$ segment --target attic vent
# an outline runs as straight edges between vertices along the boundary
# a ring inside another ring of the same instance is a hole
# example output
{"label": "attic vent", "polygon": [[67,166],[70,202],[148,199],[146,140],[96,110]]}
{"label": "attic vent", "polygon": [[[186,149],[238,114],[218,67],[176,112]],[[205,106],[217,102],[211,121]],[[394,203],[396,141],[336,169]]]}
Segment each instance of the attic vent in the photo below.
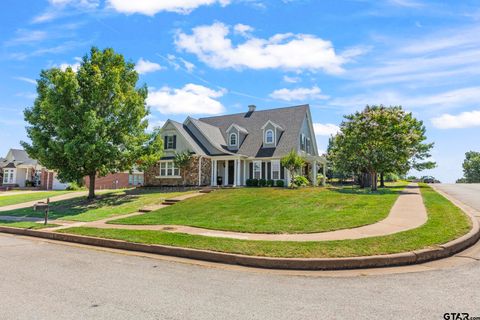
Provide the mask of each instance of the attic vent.
{"label": "attic vent", "polygon": [[249,105],[248,108],[249,112],[254,112],[256,110],[256,106],[254,105]]}

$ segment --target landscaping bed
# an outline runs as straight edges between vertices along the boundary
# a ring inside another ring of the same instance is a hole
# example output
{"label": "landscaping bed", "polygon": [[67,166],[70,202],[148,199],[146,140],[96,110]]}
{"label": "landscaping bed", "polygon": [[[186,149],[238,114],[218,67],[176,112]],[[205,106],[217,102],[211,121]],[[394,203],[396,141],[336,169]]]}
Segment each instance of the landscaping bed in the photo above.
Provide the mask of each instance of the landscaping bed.
{"label": "landscaping bed", "polygon": [[58,232],[104,238],[121,240],[138,243],[164,245],[189,248],[267,257],[308,258],[325,258],[379,255],[404,252],[427,248],[446,243],[467,233],[470,229],[470,221],[466,215],[449,201],[429,187],[422,184],[421,190],[428,214],[428,222],[419,228],[385,236],[351,240],[308,242],[262,241],[254,241],[220,238],[155,231],[125,230],[119,229],[101,229],[80,227],[66,229]]}
{"label": "landscaping bed", "polygon": [[143,215],[120,219],[108,222],[112,224],[151,225],[182,225],[219,230],[254,233],[309,233],[331,231],[368,225],[382,220],[388,215],[390,210],[406,183],[400,182],[373,193],[366,189],[348,187],[338,188],[302,188],[293,190],[282,188],[250,188],[218,190],[206,195],[186,200],[169,207]]}
{"label": "landscaping bed", "polygon": [[[114,216],[132,213],[137,211],[144,206],[161,203],[164,199],[184,194],[185,192],[173,192],[166,193],[159,189],[128,189],[111,192],[103,193],[100,192],[96,199],[92,201],[87,200],[86,196],[50,203],[49,220],[59,219],[71,221],[81,221],[85,222],[94,221]],[[27,217],[43,217],[43,212],[36,212],[31,208],[24,208],[15,210],[0,212],[0,215],[6,216]]]}

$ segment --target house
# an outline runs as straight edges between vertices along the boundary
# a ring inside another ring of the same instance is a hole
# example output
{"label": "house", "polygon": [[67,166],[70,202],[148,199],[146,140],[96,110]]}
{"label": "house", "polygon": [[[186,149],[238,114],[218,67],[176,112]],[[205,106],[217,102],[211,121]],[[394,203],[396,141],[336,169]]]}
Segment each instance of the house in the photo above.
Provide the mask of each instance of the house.
{"label": "house", "polygon": [[[95,179],[95,189],[117,189],[135,187],[144,185],[144,173],[135,168],[131,171],[127,171],[109,174],[105,176],[101,177],[97,176]],[[90,179],[89,176],[85,177],[85,185],[89,187]]]}
{"label": "house", "polygon": [[[308,177],[313,184],[317,185],[317,175],[320,164],[325,171],[326,159],[319,157],[309,104],[291,107],[266,110],[256,110],[256,106],[249,106],[248,111],[241,113],[196,119],[189,117],[182,123],[171,120],[167,120],[161,131],[164,141],[164,157],[154,166],[145,171],[145,185],[152,186],[169,186],[182,185],[184,176],[187,185],[206,186],[245,186],[247,179],[262,179],[283,180],[287,186],[291,178],[288,171],[281,164],[281,158],[288,154],[292,149],[296,151],[307,160],[307,165],[302,173]],[[182,173],[175,165],[173,160],[176,153],[189,151],[192,156],[189,167]]]}
{"label": "house", "polygon": [[5,187],[18,187],[22,188],[29,187],[37,187],[46,190],[59,190],[64,189],[69,185],[59,181],[55,172],[40,165],[37,160],[30,158],[24,150],[14,149],[10,149],[5,158],[0,158],[0,170],[3,174],[2,178],[0,181],[0,186]]}

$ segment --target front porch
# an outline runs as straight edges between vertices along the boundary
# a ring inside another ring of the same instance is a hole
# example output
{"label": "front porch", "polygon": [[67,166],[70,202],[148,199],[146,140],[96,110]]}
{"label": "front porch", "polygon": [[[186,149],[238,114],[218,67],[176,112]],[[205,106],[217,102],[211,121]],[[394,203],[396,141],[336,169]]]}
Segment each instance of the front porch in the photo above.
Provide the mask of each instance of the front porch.
{"label": "front porch", "polygon": [[[210,185],[215,187],[220,186],[229,187],[245,186],[248,179],[283,180],[286,186],[290,185],[291,177],[289,171],[280,164],[280,159],[251,159],[239,157],[219,157],[211,159],[211,178]],[[299,174],[306,175],[313,185],[318,185],[317,176],[319,169],[319,164],[322,168],[323,176],[321,183],[325,186],[326,163],[325,159],[318,157],[312,157],[306,160],[306,165]]]}

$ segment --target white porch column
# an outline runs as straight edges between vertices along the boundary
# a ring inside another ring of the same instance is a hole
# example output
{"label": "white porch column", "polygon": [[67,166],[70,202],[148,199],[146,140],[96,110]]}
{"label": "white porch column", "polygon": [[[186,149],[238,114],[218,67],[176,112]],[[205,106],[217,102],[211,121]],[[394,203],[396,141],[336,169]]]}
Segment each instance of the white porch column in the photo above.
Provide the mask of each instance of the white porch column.
{"label": "white porch column", "polygon": [[246,185],[247,175],[247,161],[245,160],[243,160],[243,184],[241,185]]}
{"label": "white porch column", "polygon": [[209,185],[214,186],[214,161],[215,160],[211,159],[211,184]]}
{"label": "white porch column", "polygon": [[202,158],[200,155],[199,159],[198,172],[198,186],[201,186],[202,182],[202,169],[201,171],[202,165]]}
{"label": "white porch column", "polygon": [[242,160],[238,159],[236,161],[236,185],[242,185],[241,178],[241,161]]}
{"label": "white porch column", "polygon": [[234,184],[232,185],[237,186],[239,182],[238,181],[237,163],[238,160],[236,159],[234,159]]}
{"label": "white porch column", "polygon": [[312,168],[312,176],[313,174],[312,178],[313,186],[317,186],[317,174],[318,170],[317,165],[317,161],[315,161],[317,160],[313,161]]}
{"label": "white porch column", "polygon": [[323,171],[322,186],[326,186],[326,169],[327,163],[326,160],[323,164]]}
{"label": "white porch column", "polygon": [[290,186],[291,181],[290,172],[291,171],[289,171],[285,168],[284,168],[286,180],[286,186]]}
{"label": "white porch column", "polygon": [[226,186],[228,185],[228,160],[225,160],[224,163],[224,175],[223,180],[224,178],[223,185]]}
{"label": "white porch column", "polygon": [[218,167],[218,162],[217,160],[213,160],[213,186],[217,186]]}

